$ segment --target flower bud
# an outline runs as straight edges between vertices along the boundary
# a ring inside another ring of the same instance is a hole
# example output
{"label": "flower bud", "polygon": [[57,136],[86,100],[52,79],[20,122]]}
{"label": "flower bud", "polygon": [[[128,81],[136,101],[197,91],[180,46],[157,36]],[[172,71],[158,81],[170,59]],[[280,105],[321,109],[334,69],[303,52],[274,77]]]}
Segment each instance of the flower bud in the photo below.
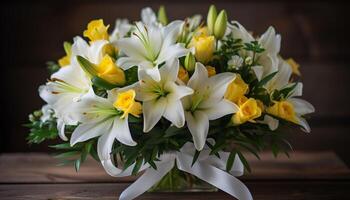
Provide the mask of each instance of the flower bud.
{"label": "flower bud", "polygon": [[246,57],[244,61],[246,65],[250,65],[254,62],[253,61],[252,57],[248,56],[249,57]]}
{"label": "flower bud", "polygon": [[239,99],[247,93],[249,89],[249,85],[244,82],[244,81],[239,74],[238,75],[237,73],[235,78],[228,86],[224,96],[225,98],[226,99],[232,102],[237,104]]}
{"label": "flower bud", "polygon": [[87,27],[87,30],[84,31],[83,35],[88,38],[91,40],[89,41],[103,40],[107,40],[109,39],[109,35],[107,31],[108,31],[109,25],[107,26],[105,26],[103,20],[101,19],[97,20],[93,20],[90,22],[89,23]]}
{"label": "flower bud", "polygon": [[215,22],[214,29],[214,35],[217,39],[221,39],[224,35],[226,31],[227,25],[227,14],[225,10],[222,10],[217,17]]}
{"label": "flower bud", "polygon": [[261,116],[262,110],[257,100],[253,98],[249,98],[248,100],[245,96],[242,96],[239,101],[239,111],[233,115],[232,120],[233,124],[238,125],[242,124],[248,121],[252,122],[256,122],[253,120]]}
{"label": "flower bud", "polygon": [[208,12],[207,19],[207,24],[209,33],[212,34],[214,33],[214,29],[215,23],[217,16],[217,11],[215,6],[213,5],[211,5]]}
{"label": "flower bud", "polygon": [[184,67],[185,67],[187,71],[191,72],[194,71],[195,67],[196,60],[194,56],[190,51],[186,56],[184,62]]}
{"label": "flower bud", "polygon": [[195,49],[195,56],[196,60],[204,64],[212,60],[215,49],[215,37],[213,36],[194,36],[191,41],[189,45],[189,47],[194,47]]}
{"label": "flower bud", "polygon": [[187,83],[189,80],[189,76],[188,72],[184,67],[180,66],[178,74],[178,77],[183,83],[187,84]]}
{"label": "flower bud", "polygon": [[111,57],[107,54],[102,58],[102,60],[98,66],[96,67],[97,75],[98,76],[103,79],[110,83],[115,84],[121,85],[125,83],[125,75],[122,69],[115,65],[115,64]]}
{"label": "flower bud", "polygon": [[166,25],[168,24],[168,19],[166,13],[165,7],[164,6],[160,6],[159,10],[158,11],[158,20],[161,24],[165,26]]}
{"label": "flower bud", "polygon": [[267,108],[266,111],[266,112],[270,114],[281,118],[291,122],[297,123],[297,119],[295,114],[294,105],[287,101],[278,101],[280,102],[275,102],[273,106]]}

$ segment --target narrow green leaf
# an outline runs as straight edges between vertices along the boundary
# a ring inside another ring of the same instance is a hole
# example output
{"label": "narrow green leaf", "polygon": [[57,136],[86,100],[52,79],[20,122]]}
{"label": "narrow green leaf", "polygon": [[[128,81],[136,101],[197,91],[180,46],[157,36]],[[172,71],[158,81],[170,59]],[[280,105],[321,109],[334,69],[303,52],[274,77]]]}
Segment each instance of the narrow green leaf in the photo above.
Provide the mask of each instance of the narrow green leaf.
{"label": "narrow green leaf", "polygon": [[178,128],[175,126],[169,126],[169,127],[165,132],[164,138],[165,137],[170,137],[175,135],[180,134],[184,132],[185,128]]}
{"label": "narrow green leaf", "polygon": [[200,151],[196,150],[193,158],[191,166],[193,166],[197,160],[200,154]]}
{"label": "narrow green leaf", "polygon": [[67,55],[70,55],[71,54],[71,50],[72,44],[70,42],[66,42],[66,40],[63,44],[64,50]]}
{"label": "narrow green leaf", "polygon": [[110,90],[115,88],[119,86],[118,85],[112,84],[97,76],[93,76],[91,80],[93,84],[94,85],[100,88],[107,89],[105,90]]}
{"label": "narrow green leaf", "polygon": [[75,162],[75,164],[74,164],[76,172],[78,172],[80,168],[81,162],[80,158],[79,160],[78,158]]}
{"label": "narrow green leaf", "polygon": [[268,75],[261,80],[257,85],[258,87],[262,87],[263,86],[271,80],[277,73],[277,72],[278,71],[274,72]]}
{"label": "narrow green leaf", "polygon": [[77,56],[77,60],[80,65],[84,71],[90,75],[92,77],[97,75],[98,74],[96,70],[96,66],[92,63],[83,57],[81,56]]}
{"label": "narrow green leaf", "polygon": [[236,155],[236,151],[231,151],[233,152],[230,152],[226,165],[226,171],[230,171],[232,169],[234,162],[234,160]]}
{"label": "narrow green leaf", "polygon": [[137,160],[135,165],[132,171],[132,175],[136,175],[139,171],[143,162],[143,158],[141,158]]}
{"label": "narrow green leaf", "polygon": [[71,157],[79,155],[80,152],[78,151],[69,151],[71,152],[67,152],[59,154],[53,157],[58,158],[64,158]]}
{"label": "narrow green leaf", "polygon": [[63,144],[49,145],[50,148],[59,149],[63,149],[61,150],[66,149],[70,149],[74,148],[70,146],[70,143],[61,143]]}
{"label": "narrow green leaf", "polygon": [[249,164],[246,159],[241,152],[237,151],[237,154],[242,162],[246,170],[250,173],[251,172],[251,168],[250,168]]}

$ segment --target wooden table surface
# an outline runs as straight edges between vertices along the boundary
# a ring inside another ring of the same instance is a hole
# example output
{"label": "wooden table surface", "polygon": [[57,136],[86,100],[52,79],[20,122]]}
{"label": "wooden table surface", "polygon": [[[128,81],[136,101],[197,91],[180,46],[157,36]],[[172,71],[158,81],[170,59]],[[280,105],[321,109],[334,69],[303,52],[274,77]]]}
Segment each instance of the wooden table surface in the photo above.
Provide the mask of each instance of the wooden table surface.
{"label": "wooden table surface", "polygon": [[[117,199],[119,195],[136,177],[117,178],[109,177],[98,163],[90,159],[82,166],[80,171],[77,174],[72,166],[56,166],[57,160],[46,154],[32,153],[17,153],[13,154],[0,154],[0,200],[24,199],[28,200],[35,199],[59,200],[78,199]],[[254,199],[260,199],[264,200],[271,199],[285,200],[294,199],[307,199],[330,200],[350,199],[350,169],[332,152],[295,152],[291,154],[291,158],[281,156],[276,159],[269,153],[263,153],[260,161],[251,156],[247,156],[253,170],[252,174],[246,174],[240,178],[249,188],[253,195]],[[170,199],[198,200],[203,198],[224,200],[233,198],[222,192],[212,192],[210,193],[146,193],[137,199]]]}

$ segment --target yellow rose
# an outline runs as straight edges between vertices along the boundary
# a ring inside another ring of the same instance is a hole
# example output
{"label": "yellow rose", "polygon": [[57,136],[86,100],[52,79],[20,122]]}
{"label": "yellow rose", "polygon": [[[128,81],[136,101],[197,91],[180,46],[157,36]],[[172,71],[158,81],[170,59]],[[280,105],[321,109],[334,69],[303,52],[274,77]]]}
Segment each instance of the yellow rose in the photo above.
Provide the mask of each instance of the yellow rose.
{"label": "yellow rose", "polygon": [[208,77],[210,77],[216,75],[216,71],[215,67],[210,66],[206,66],[206,68],[208,72]]}
{"label": "yellow rose", "polygon": [[71,54],[71,44],[68,42],[64,42],[64,44],[63,44],[66,55],[67,56],[65,56],[58,60],[58,65],[59,63],[60,67],[64,67],[70,64]]}
{"label": "yellow rose", "polygon": [[135,101],[135,98],[136,94],[134,90],[131,89],[124,92],[118,93],[116,101],[113,104],[113,106],[119,110],[123,111],[123,115],[120,117],[122,118],[126,117],[129,113],[136,117],[140,117],[139,116],[142,112],[142,107],[140,103]]}
{"label": "yellow rose", "polygon": [[266,112],[270,114],[292,122],[297,123],[297,119],[295,114],[294,107],[291,103],[285,100],[283,101],[275,102],[273,106],[267,108],[266,111]]}
{"label": "yellow rose", "polygon": [[233,115],[232,120],[232,122],[236,125],[242,124],[248,121],[253,122],[255,122],[254,119],[260,117],[262,112],[262,110],[260,106],[259,105],[258,101],[253,98],[250,98],[248,99],[244,96],[239,99],[239,111]]}
{"label": "yellow rose", "polygon": [[187,71],[184,67],[180,66],[178,74],[178,78],[182,81],[187,84],[187,83],[189,80],[189,75]]}
{"label": "yellow rose", "polygon": [[125,83],[125,75],[123,71],[123,70],[118,67],[110,56],[106,54],[103,58],[99,65],[96,66],[97,75],[101,78],[113,84],[116,84],[121,85]]}
{"label": "yellow rose", "polygon": [[288,63],[292,70],[293,74],[295,74],[299,76],[301,76],[301,73],[299,69],[300,65],[296,62],[295,61],[294,59],[290,58],[285,61]]}
{"label": "yellow rose", "polygon": [[104,45],[103,50],[102,48],[102,53],[103,55],[107,54],[112,57],[116,57],[116,54],[117,56],[119,50],[118,49],[117,47],[109,43],[109,44]]}
{"label": "yellow rose", "polygon": [[84,31],[83,35],[88,38],[91,40],[89,41],[104,40],[108,40],[109,38],[108,32],[109,25],[107,26],[105,26],[103,20],[101,19],[97,20],[93,20],[90,22],[89,23],[87,27],[87,30]]}
{"label": "yellow rose", "polygon": [[235,103],[237,103],[239,99],[247,93],[249,89],[249,85],[244,82],[244,81],[239,74],[236,74],[236,78],[231,82],[227,88],[226,92],[224,96],[227,99]]}
{"label": "yellow rose", "polygon": [[208,36],[203,35],[199,36],[194,36],[191,41],[189,45],[189,47],[194,47],[195,49],[195,56],[197,60],[198,61],[204,63],[204,64],[212,60],[214,51],[215,51],[215,40],[214,36]]}
{"label": "yellow rose", "polygon": [[195,32],[195,36],[209,36],[210,35],[209,32],[208,28],[205,26],[204,27],[198,28]]}

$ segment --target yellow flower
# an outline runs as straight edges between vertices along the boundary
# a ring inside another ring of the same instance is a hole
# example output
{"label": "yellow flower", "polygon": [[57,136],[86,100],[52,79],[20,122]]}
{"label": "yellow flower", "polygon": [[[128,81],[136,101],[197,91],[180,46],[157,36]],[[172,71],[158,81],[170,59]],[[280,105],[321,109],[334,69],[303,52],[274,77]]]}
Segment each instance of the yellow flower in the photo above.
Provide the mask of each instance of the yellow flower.
{"label": "yellow flower", "polygon": [[180,66],[178,74],[178,78],[185,83],[187,83],[189,80],[189,75],[187,71],[184,67]]}
{"label": "yellow flower", "polygon": [[107,30],[108,32],[109,25],[107,26],[105,26],[103,20],[101,19],[97,20],[93,20],[90,22],[89,23],[87,27],[87,30],[84,31],[83,35],[88,38],[91,40],[89,41],[104,40],[108,40],[109,36]]}
{"label": "yellow flower", "polygon": [[99,65],[96,67],[97,73],[98,76],[103,79],[113,84],[116,84],[121,85],[125,83],[125,75],[123,71],[123,70],[118,67],[110,56],[106,54],[103,58]]}
{"label": "yellow flower", "polygon": [[270,114],[292,122],[297,123],[297,118],[295,114],[294,107],[291,103],[285,100],[283,101],[275,102],[273,106],[267,108],[266,111],[266,112]]}
{"label": "yellow flower", "polygon": [[296,62],[295,61],[294,59],[290,58],[285,61],[288,63],[292,70],[293,74],[295,74],[299,76],[301,76],[301,73],[299,69],[300,65]]}
{"label": "yellow flower", "polygon": [[236,74],[236,78],[231,82],[227,88],[226,92],[224,96],[227,99],[235,103],[237,103],[239,99],[247,93],[249,89],[249,85],[244,82],[244,81],[239,74]]}
{"label": "yellow flower", "polygon": [[107,54],[112,57],[116,57],[116,54],[117,56],[119,50],[118,49],[117,47],[111,44],[108,44],[104,45],[104,46],[102,50],[102,54],[104,55]]}
{"label": "yellow flower", "polygon": [[70,64],[70,55],[67,55],[58,60],[58,65],[59,63],[60,67],[64,67]]}
{"label": "yellow flower", "polygon": [[134,90],[131,89],[124,92],[118,93],[116,101],[113,104],[113,106],[119,110],[123,111],[123,116],[122,114],[121,118],[125,118],[129,113],[136,117],[140,117],[139,116],[142,112],[142,107],[140,103],[135,101],[135,98],[136,94]]}
{"label": "yellow flower", "polygon": [[216,75],[216,71],[215,67],[210,66],[206,66],[206,68],[208,72],[208,77],[210,77]]}
{"label": "yellow flower", "polygon": [[189,45],[189,47],[194,47],[195,49],[195,56],[197,60],[198,61],[204,63],[204,64],[208,62],[213,58],[213,54],[215,50],[215,40],[214,36],[208,36],[202,35],[200,36],[194,36],[191,41]]}
{"label": "yellow flower", "polygon": [[233,115],[232,120],[232,122],[236,125],[242,124],[248,121],[253,122],[255,122],[254,119],[260,117],[262,112],[262,110],[260,106],[259,105],[258,101],[253,98],[250,98],[248,99],[244,96],[238,100],[239,102],[239,111]]}
{"label": "yellow flower", "polygon": [[60,67],[64,67],[70,64],[71,54],[71,44],[68,42],[64,42],[64,44],[63,44],[66,55],[67,56],[65,56],[58,60],[58,65],[59,63]]}

